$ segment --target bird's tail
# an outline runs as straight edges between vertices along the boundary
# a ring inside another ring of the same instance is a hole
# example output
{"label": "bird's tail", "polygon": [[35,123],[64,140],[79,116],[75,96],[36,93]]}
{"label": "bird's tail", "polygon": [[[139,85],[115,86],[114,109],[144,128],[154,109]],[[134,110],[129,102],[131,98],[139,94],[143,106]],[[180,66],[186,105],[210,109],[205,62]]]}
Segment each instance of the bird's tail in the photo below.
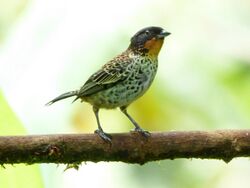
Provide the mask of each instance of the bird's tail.
{"label": "bird's tail", "polygon": [[57,97],[46,104],[46,105],[50,105],[54,103],[63,99],[68,98],[73,96],[77,96],[78,92],[77,90],[75,91],[71,91],[63,94]]}

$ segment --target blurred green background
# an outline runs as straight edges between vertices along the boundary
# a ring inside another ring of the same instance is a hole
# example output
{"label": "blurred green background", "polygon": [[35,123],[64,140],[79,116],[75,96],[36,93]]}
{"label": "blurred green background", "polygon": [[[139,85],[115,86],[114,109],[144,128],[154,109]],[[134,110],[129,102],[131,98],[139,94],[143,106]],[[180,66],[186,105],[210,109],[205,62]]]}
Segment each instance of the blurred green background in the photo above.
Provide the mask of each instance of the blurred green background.
{"label": "blurred green background", "polygon": [[[92,132],[97,128],[94,115],[89,104],[77,102],[71,105],[71,99],[46,108],[44,104],[59,94],[80,87],[93,72],[113,57],[127,48],[131,36],[141,28],[153,25],[162,27],[172,33],[166,40],[159,56],[159,70],[153,85],[148,92],[128,109],[130,113],[140,124],[144,128],[151,131],[186,130],[242,129],[249,128],[250,120],[250,1],[246,0],[237,1],[233,0],[196,0],[192,1],[176,0],[140,0],[134,1],[130,0],[122,1],[108,0],[104,1],[56,0],[0,0],[0,135],[69,133]],[[215,160],[181,159],[147,163],[143,166],[120,163],[89,163],[83,164],[78,171],[71,169],[63,172],[65,166],[49,165],[45,164],[28,166],[24,165],[6,166],[0,169],[0,188],[71,188],[93,187],[126,188],[149,188],[153,187],[166,188],[220,188],[249,187],[250,162],[246,157],[232,160],[229,164]],[[101,110],[100,116],[103,127],[107,132],[127,132],[134,126],[117,110]]]}

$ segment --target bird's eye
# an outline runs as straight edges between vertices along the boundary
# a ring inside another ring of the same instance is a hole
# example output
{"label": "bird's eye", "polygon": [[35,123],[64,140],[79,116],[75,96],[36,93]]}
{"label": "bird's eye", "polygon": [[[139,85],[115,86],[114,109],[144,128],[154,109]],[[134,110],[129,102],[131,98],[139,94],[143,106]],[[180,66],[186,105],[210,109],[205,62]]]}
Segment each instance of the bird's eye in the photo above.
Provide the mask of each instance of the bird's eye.
{"label": "bird's eye", "polygon": [[150,33],[147,29],[145,32],[146,35],[149,35]]}

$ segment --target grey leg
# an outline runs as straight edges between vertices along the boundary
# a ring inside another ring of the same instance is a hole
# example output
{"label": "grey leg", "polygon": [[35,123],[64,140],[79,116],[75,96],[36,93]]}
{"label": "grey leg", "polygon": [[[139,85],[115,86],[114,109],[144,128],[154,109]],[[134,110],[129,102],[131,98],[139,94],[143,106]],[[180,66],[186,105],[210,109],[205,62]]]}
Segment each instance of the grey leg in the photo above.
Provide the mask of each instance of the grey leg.
{"label": "grey leg", "polygon": [[93,110],[97,121],[98,127],[97,131],[96,129],[95,132],[95,133],[99,135],[104,141],[111,143],[111,135],[108,134],[104,132],[102,128],[100,123],[99,118],[98,111],[99,113],[99,108],[97,108],[93,106]]}
{"label": "grey leg", "polygon": [[150,136],[150,133],[149,132],[142,129],[139,125],[127,112],[127,106],[123,106],[125,107],[120,107],[120,109],[128,118],[133,124],[135,127],[135,131],[139,132],[142,136],[146,137],[146,138]]}

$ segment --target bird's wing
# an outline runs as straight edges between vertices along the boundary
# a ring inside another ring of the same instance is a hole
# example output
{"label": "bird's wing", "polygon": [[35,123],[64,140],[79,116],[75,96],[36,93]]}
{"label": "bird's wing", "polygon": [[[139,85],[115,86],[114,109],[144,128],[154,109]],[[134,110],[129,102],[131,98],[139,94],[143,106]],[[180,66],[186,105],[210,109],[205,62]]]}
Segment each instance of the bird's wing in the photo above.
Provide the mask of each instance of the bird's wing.
{"label": "bird's wing", "polygon": [[102,68],[91,76],[90,77],[82,87],[80,90],[78,95],[79,97],[84,96],[91,95],[100,91],[108,88],[111,87],[119,82],[123,80],[127,77],[128,71],[126,71],[131,64],[132,60],[127,54],[123,54],[119,56],[118,56],[109,62],[105,64]]}

